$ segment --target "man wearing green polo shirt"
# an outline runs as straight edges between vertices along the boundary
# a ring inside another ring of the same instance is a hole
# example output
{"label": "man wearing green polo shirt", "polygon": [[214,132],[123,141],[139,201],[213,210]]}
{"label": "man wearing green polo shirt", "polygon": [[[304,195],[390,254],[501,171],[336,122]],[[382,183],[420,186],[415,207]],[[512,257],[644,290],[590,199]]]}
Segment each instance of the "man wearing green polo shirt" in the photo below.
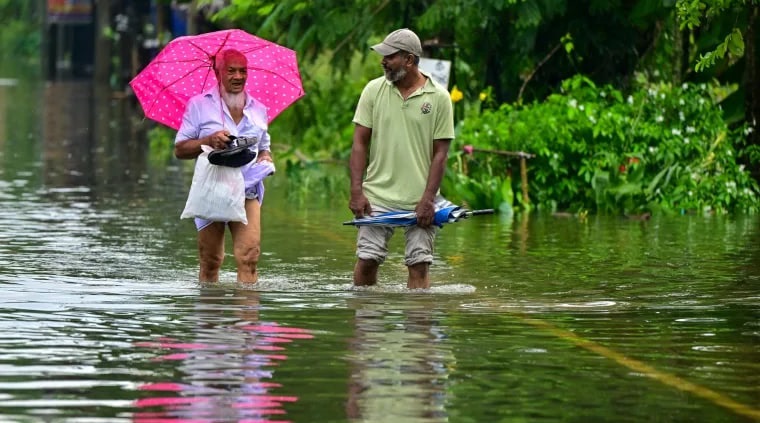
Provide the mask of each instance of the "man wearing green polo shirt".
{"label": "man wearing green polo shirt", "polygon": [[[444,174],[449,146],[454,136],[453,110],[449,93],[418,68],[422,49],[419,37],[409,29],[400,29],[391,33],[380,43],[371,47],[376,52],[383,56],[382,63],[385,75],[369,82],[362,91],[353,120],[355,127],[350,163],[351,182],[349,207],[356,217],[392,211],[415,211],[418,221],[416,226],[405,227],[405,262],[409,273],[407,287],[411,289],[430,288],[429,267],[433,259],[434,240],[437,228],[432,224],[437,206],[447,201],[438,192]],[[379,265],[383,263],[388,253],[387,245],[394,231],[393,227],[359,226],[357,241],[357,261],[354,271],[354,284],[359,286],[376,284]]]}

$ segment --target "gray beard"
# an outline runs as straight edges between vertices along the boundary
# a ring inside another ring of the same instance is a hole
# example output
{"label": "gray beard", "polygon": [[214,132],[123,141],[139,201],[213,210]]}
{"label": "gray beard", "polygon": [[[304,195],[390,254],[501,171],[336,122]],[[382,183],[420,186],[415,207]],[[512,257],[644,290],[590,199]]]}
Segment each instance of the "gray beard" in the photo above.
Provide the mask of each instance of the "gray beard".
{"label": "gray beard", "polygon": [[220,91],[223,99],[225,103],[230,111],[237,110],[239,111],[244,109],[246,99],[246,95],[245,91],[236,94],[228,93],[223,87]]}
{"label": "gray beard", "polygon": [[403,68],[402,68],[395,71],[386,71],[385,74],[386,79],[390,82],[395,83],[401,80],[407,75],[407,71]]}

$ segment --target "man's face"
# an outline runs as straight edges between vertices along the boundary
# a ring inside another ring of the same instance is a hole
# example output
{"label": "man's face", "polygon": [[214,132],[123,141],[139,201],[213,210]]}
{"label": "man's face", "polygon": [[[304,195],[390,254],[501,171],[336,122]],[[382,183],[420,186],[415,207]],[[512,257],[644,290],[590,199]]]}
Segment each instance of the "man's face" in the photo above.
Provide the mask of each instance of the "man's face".
{"label": "man's face", "polygon": [[410,62],[408,62],[410,54],[402,51],[399,51],[390,55],[384,56],[381,63],[384,70],[386,79],[391,82],[395,83],[403,79],[407,75],[406,65]]}
{"label": "man's face", "polygon": [[247,66],[246,61],[242,58],[231,58],[220,71],[219,78],[225,91],[231,94],[237,94],[243,92],[247,77]]}

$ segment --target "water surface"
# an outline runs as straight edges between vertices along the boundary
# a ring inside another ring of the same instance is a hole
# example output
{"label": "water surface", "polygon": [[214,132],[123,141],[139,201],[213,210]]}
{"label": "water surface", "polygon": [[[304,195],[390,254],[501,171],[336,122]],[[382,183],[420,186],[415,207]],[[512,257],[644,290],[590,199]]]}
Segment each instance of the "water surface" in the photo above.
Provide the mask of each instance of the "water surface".
{"label": "water surface", "polygon": [[[151,125],[133,113],[129,102],[92,95],[88,84],[0,87],[4,105],[0,144],[0,421],[26,422],[303,422],[668,421],[760,421],[760,222],[757,216],[656,216],[647,222],[616,218],[560,219],[546,215],[477,217],[445,227],[439,234],[430,291],[406,291],[402,238],[397,236],[376,288],[351,289],[355,229],[340,224],[351,217],[343,201],[295,201],[284,170],[270,179],[263,211],[263,252],[259,285],[236,285],[232,257],[227,257],[219,284],[199,284],[193,223],[180,219],[193,167],[173,160],[157,163],[149,157],[145,131]],[[47,101],[39,104],[19,94],[29,88]]]}

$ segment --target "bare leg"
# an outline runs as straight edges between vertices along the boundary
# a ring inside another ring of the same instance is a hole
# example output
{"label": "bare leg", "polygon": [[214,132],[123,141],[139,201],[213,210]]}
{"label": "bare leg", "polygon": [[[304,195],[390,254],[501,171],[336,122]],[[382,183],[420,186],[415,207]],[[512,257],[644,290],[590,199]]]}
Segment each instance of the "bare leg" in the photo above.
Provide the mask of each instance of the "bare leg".
{"label": "bare leg", "polygon": [[247,199],[245,203],[246,213],[248,222],[247,225],[240,222],[230,222],[233,244],[233,250],[237,267],[237,281],[241,283],[256,283],[258,278],[257,267],[261,251],[260,244],[261,225],[260,224],[260,202],[256,199]]}
{"label": "bare leg", "polygon": [[405,263],[408,269],[408,280],[407,287],[410,289],[426,289],[430,287],[429,272],[429,267],[433,260],[434,240],[437,230],[435,226],[427,228],[422,228],[418,226],[405,227],[406,244],[405,245]]}
{"label": "bare leg", "polygon": [[430,263],[423,262],[408,266],[409,275],[407,287],[410,289],[426,289],[430,287],[429,273],[429,269]]}
{"label": "bare leg", "polygon": [[224,258],[224,240],[225,224],[222,222],[214,222],[198,232],[198,246],[200,266],[199,277],[199,282],[218,282],[219,278],[219,271]]}
{"label": "bare leg", "polygon": [[372,260],[358,259],[355,266],[353,277],[355,286],[366,286],[375,285],[377,282],[377,277],[379,265],[378,261]]}

